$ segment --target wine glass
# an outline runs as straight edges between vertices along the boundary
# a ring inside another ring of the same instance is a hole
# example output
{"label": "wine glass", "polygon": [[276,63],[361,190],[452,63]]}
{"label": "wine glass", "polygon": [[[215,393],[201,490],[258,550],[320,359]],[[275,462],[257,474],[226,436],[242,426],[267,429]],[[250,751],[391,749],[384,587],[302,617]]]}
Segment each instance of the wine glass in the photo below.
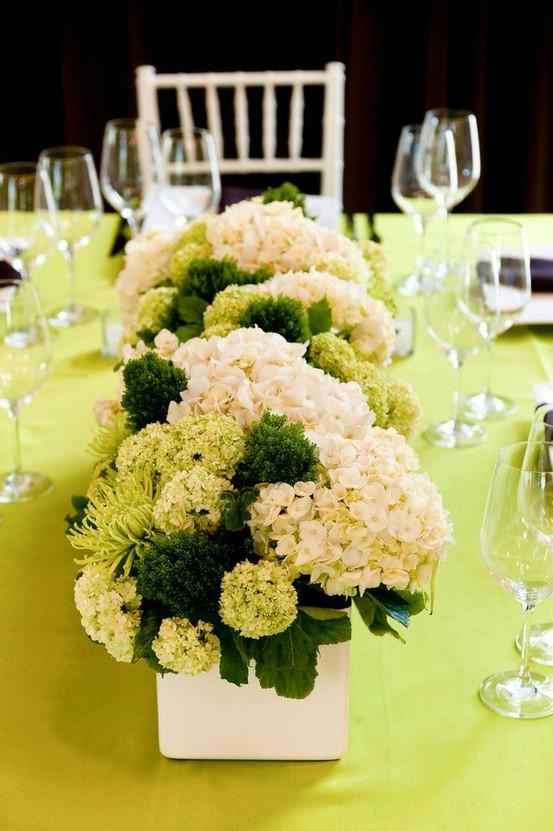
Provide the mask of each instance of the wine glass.
{"label": "wine glass", "polygon": [[440,270],[447,268],[448,248],[448,238],[447,223],[449,211],[466,198],[479,181],[481,168],[478,130],[476,116],[469,111],[439,108],[427,111],[424,118],[415,160],[417,175],[424,190],[437,201],[440,216],[444,219],[444,262]]}
{"label": "wine glass", "polygon": [[418,249],[414,272],[398,282],[398,290],[404,295],[415,295],[424,290],[425,245],[427,225],[437,211],[437,201],[423,189],[417,176],[415,160],[419,145],[421,130],[421,125],[407,125],[402,128],[399,140],[392,174],[391,193],[394,201],[401,211],[411,218],[418,238]]}
{"label": "wine glass", "polygon": [[490,573],[505,590],[512,593],[522,608],[524,618],[521,648],[521,662],[518,670],[497,673],[485,679],[480,688],[480,696],[483,703],[498,714],[513,718],[538,718],[553,714],[553,686],[545,678],[529,670],[529,617],[537,605],[553,593],[553,471],[544,472],[537,460],[551,452],[551,447],[534,448],[529,454],[527,442],[501,448],[490,486],[481,531],[481,550],[483,559]]}
{"label": "wine glass", "polygon": [[155,126],[139,119],[130,118],[112,120],[107,123],[104,133],[101,167],[101,185],[103,194],[107,201],[128,223],[133,237],[138,234],[147,209],[149,199],[159,184],[161,176],[161,161],[158,131]]}
{"label": "wine glass", "polygon": [[221,195],[221,186],[216,148],[212,135],[204,129],[194,129],[188,132],[180,128],[166,130],[162,137],[163,183],[160,193],[160,198],[163,204],[176,219],[177,224],[184,224],[204,213],[217,211]]}
{"label": "wine glass", "polygon": [[0,238],[0,258],[9,263],[12,268],[23,276],[27,276],[27,257],[35,236],[36,216],[34,210],[34,204],[36,165],[30,162],[14,162],[0,165],[0,211],[3,213]]}
{"label": "wine glass", "polygon": [[454,398],[454,414],[450,419],[430,426],[422,435],[431,444],[445,448],[452,448],[472,446],[479,444],[485,439],[486,433],[480,425],[466,422],[462,417],[462,369],[467,359],[477,354],[481,347],[482,342],[477,323],[466,312],[464,304],[466,277],[466,266],[462,262],[455,265],[451,265],[446,273],[434,287],[434,291],[424,296],[424,317],[428,333],[457,371],[457,383]]}
{"label": "wine glass", "polygon": [[51,489],[52,483],[48,478],[38,473],[23,472],[21,464],[19,417],[21,408],[30,402],[49,374],[50,348],[48,326],[41,310],[37,294],[29,279],[12,279],[0,283],[0,405],[7,410],[14,423],[14,466],[11,472],[0,477],[0,502],[12,502],[27,501]]}
{"label": "wine glass", "polygon": [[491,387],[491,372],[493,364],[493,343],[496,337],[511,327],[531,299],[531,283],[530,260],[525,229],[515,220],[490,218],[473,222],[467,233],[465,256],[469,266],[469,284],[468,301],[471,308],[480,318],[482,335],[486,343],[489,369],[486,390],[467,397],[465,404],[465,415],[474,420],[480,420],[506,417],[515,411],[517,405],[511,400],[493,393]]}
{"label": "wine glass", "polygon": [[78,304],[76,297],[75,261],[77,249],[88,244],[101,219],[102,211],[101,195],[93,159],[89,149],[72,146],[64,146],[43,150],[39,157],[35,204],[46,233],[55,240],[67,263],[70,287],[70,299],[67,305],[55,311],[49,319],[50,325],[63,328],[86,323],[98,316],[97,310]]}

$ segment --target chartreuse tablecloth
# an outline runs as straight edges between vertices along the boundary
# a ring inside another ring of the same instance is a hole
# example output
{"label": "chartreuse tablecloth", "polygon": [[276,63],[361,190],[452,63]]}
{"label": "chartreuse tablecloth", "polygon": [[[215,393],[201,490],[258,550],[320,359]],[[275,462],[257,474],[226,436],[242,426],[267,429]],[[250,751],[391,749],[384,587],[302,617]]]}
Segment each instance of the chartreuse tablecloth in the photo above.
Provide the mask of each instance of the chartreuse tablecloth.
{"label": "chartreuse tablecloth", "polygon": [[[414,441],[423,465],[441,488],[455,526],[455,542],[440,572],[435,614],[419,616],[407,634],[407,645],[369,636],[356,620],[352,649],[350,743],[348,754],[337,762],[305,763],[168,761],[157,751],[155,681],[148,667],[117,664],[85,638],[72,602],[73,552],[64,539],[64,518],[71,495],[85,490],[92,462],[85,449],[93,429],[91,410],[94,400],[114,393],[113,364],[101,357],[99,322],[56,336],[51,378],[24,413],[22,435],[26,465],[51,475],[56,489],[32,504],[0,507],[0,714],[0,828],[11,831],[232,830],[331,831],[373,829],[380,831],[451,831],[468,828],[489,831],[551,826],[553,819],[553,719],[522,723],[499,718],[480,705],[476,691],[484,675],[510,667],[518,660],[512,643],[520,617],[514,601],[491,580],[479,557],[479,528],[489,479],[498,447],[526,436],[533,405],[532,387],[553,372],[553,334],[546,330],[516,329],[502,338],[495,348],[494,379],[496,389],[515,398],[520,408],[507,422],[490,424],[488,442],[479,448],[451,452],[428,447],[420,437]],[[419,324],[416,355],[395,364],[392,371],[416,385],[427,421],[449,414],[453,372]],[[104,310],[115,307],[113,280],[119,261],[107,258],[116,227],[113,217],[106,217],[91,246],[79,254],[78,272],[82,299]],[[397,277],[412,264],[415,242],[409,221],[401,216],[380,215],[377,224]],[[65,297],[63,261],[54,258],[34,275],[48,309]],[[523,216],[532,241],[543,242],[553,236],[553,216]],[[0,413],[0,465],[4,469],[10,461],[11,431],[7,416]],[[483,358],[467,366],[466,387],[473,392],[484,373]],[[459,241],[471,217],[452,218],[451,235]],[[537,620],[553,619],[553,601],[539,609]]]}

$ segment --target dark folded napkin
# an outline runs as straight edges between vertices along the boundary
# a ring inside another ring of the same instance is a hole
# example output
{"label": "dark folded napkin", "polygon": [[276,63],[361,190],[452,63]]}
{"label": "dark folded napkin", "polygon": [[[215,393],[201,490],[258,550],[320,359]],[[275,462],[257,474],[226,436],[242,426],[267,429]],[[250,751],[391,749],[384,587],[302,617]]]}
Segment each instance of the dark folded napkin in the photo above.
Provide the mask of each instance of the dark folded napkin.
{"label": "dark folded napkin", "polygon": [[553,292],[553,259],[531,258],[532,293],[549,292]]}
{"label": "dark folded napkin", "polygon": [[[553,293],[553,259],[537,258],[530,258],[530,267],[533,293]],[[504,285],[512,284],[514,286],[520,285],[520,276],[521,261],[516,259],[507,257],[501,257],[501,280]],[[478,262],[478,271],[481,277],[491,283],[491,276],[490,272],[491,266],[488,261]]]}

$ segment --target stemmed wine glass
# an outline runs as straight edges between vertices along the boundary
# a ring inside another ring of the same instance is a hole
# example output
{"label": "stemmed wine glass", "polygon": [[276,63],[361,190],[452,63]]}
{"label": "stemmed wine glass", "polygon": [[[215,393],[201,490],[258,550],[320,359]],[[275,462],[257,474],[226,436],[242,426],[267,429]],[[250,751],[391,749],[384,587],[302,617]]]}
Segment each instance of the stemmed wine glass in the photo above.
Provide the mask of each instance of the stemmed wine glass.
{"label": "stemmed wine glass", "polygon": [[493,393],[491,387],[491,372],[493,364],[493,343],[496,337],[511,327],[531,299],[531,280],[529,252],[525,228],[515,220],[490,218],[473,222],[467,233],[465,244],[465,257],[469,265],[469,281],[468,302],[470,307],[480,318],[481,332],[486,344],[488,357],[488,383],[485,390],[470,396],[465,400],[464,411],[466,416],[474,420],[480,420],[505,417],[513,413],[517,405],[511,400]]}
{"label": "stemmed wine glass", "polygon": [[421,185],[416,170],[415,161],[419,148],[421,125],[407,125],[402,128],[399,140],[392,174],[391,193],[394,201],[401,211],[411,218],[418,238],[418,249],[414,272],[398,282],[398,290],[404,295],[415,295],[424,290],[425,243],[427,226],[437,210],[437,202]]}
{"label": "stemmed wine glass", "polygon": [[103,194],[107,201],[128,223],[133,237],[138,234],[148,206],[148,202],[155,189],[159,185],[162,173],[159,136],[156,127],[140,119],[128,118],[111,120],[107,123],[104,133],[101,167],[101,185]]}
{"label": "stemmed wine glass", "polygon": [[442,268],[447,268],[448,249],[447,226],[449,211],[466,198],[479,181],[481,170],[479,140],[476,116],[469,111],[439,108],[430,110],[425,115],[421,131],[418,150],[415,160],[417,174],[423,189],[435,199],[444,222],[444,263]]}
{"label": "stemmed wine glass", "polygon": [[0,212],[2,212],[2,222],[0,236],[0,258],[5,261],[22,276],[28,276],[31,249],[35,247],[37,232],[37,222],[34,206],[36,175],[36,164],[29,162],[14,162],[0,165]]}
{"label": "stemmed wine glass", "polygon": [[176,219],[177,224],[184,224],[204,213],[217,211],[221,195],[221,188],[219,168],[215,143],[211,134],[205,130],[196,128],[188,132],[180,128],[165,130],[162,136],[163,182],[159,197],[162,203]]}
{"label": "stemmed wine glass", "polygon": [[452,448],[472,446],[479,444],[485,439],[486,433],[480,425],[466,422],[462,417],[463,402],[461,380],[463,367],[467,359],[477,353],[481,347],[482,341],[477,324],[466,312],[464,303],[466,276],[464,263],[458,263],[455,267],[451,265],[445,275],[436,284],[432,293],[426,293],[424,300],[424,315],[428,333],[457,371],[458,380],[454,400],[454,414],[450,419],[430,426],[422,435],[431,444],[445,448]]}
{"label": "stemmed wine glass", "polygon": [[14,466],[13,471],[0,477],[0,502],[12,502],[27,501],[51,489],[52,483],[48,478],[40,474],[23,471],[21,464],[19,417],[21,408],[30,402],[49,374],[50,352],[48,325],[42,313],[36,291],[29,279],[11,279],[0,282],[0,405],[7,410],[14,423]]}
{"label": "stemmed wine glass", "polygon": [[76,293],[75,262],[77,249],[88,244],[101,219],[102,207],[99,185],[92,155],[85,147],[65,146],[44,150],[39,157],[35,204],[41,221],[48,235],[55,240],[67,263],[70,283],[70,299],[67,305],[53,313],[49,320],[51,325],[63,328],[86,323],[97,317],[97,310],[77,304]]}
{"label": "stemmed wine glass", "polygon": [[529,670],[529,617],[537,605],[553,593],[553,471],[544,471],[540,460],[551,455],[553,446],[544,444],[530,448],[525,442],[505,447],[500,451],[490,486],[481,531],[481,550],[483,559],[490,573],[505,590],[512,593],[522,608],[524,619],[521,642],[521,662],[518,670],[498,673],[485,678],[480,688],[480,697],[484,704],[500,715],[524,719],[553,715],[553,686],[546,678]]}

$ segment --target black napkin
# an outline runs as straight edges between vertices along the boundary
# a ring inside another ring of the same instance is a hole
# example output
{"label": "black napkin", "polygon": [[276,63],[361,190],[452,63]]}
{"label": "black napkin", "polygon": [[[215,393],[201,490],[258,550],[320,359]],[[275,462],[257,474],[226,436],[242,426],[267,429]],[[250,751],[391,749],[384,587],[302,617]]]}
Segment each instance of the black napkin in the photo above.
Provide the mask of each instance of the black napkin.
{"label": "black napkin", "polygon": [[553,292],[553,260],[541,258],[532,258],[530,263],[532,280],[532,293],[549,292]]}

